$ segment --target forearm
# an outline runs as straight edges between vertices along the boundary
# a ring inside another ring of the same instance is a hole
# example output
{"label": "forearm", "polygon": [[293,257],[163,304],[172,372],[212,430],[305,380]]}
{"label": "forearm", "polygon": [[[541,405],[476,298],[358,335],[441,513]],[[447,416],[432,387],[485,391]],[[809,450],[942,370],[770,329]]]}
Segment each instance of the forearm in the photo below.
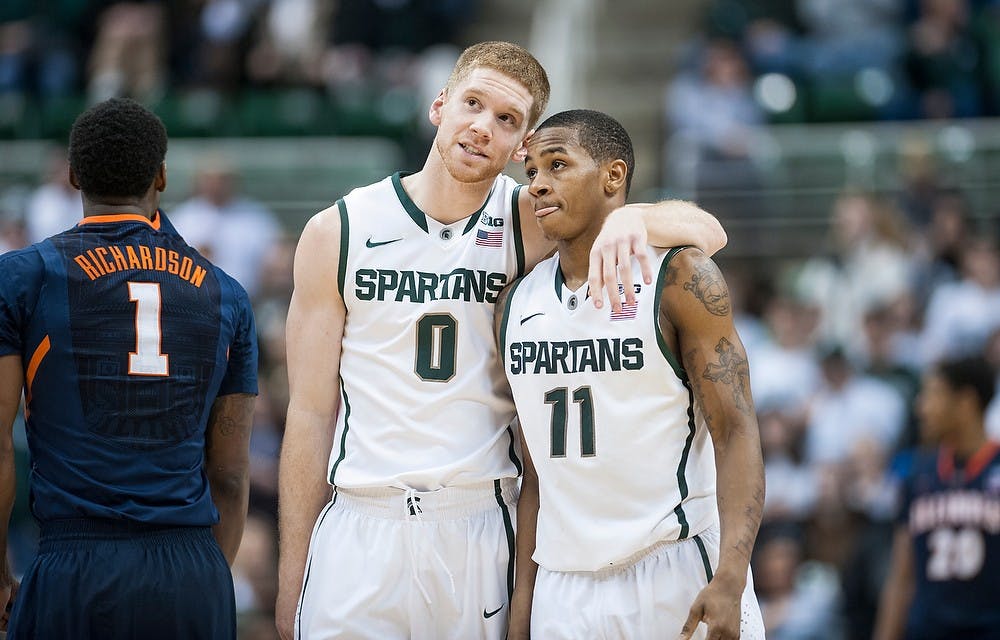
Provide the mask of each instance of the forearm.
{"label": "forearm", "polygon": [[209,472],[209,481],[212,498],[219,515],[219,521],[213,528],[213,534],[229,565],[232,566],[241,541],[247,515],[249,492],[249,469],[245,467],[241,469]]}
{"label": "forearm", "polygon": [[906,529],[899,526],[895,531],[889,572],[881,591],[878,611],[872,640],[898,640],[904,636],[907,614],[912,600],[914,588],[913,562],[910,537]]}
{"label": "forearm", "polygon": [[24,378],[21,357],[16,355],[0,356],[0,588],[8,587],[13,581],[13,576],[7,561],[7,544],[9,523],[15,499],[16,483],[15,451],[13,440],[13,424],[19,409]]}
{"label": "forearm", "polygon": [[666,200],[652,204],[628,204],[625,209],[633,208],[640,212],[646,226],[649,244],[658,247],[671,247],[685,245],[694,245],[710,257],[726,246],[728,240],[726,232],[716,218],[693,203],[680,200]]}
{"label": "forearm", "polygon": [[522,491],[518,499],[515,566],[515,591],[524,589],[526,593],[532,593],[537,571],[537,565],[532,558],[535,549],[536,539],[537,518],[539,503],[537,484],[530,482],[523,482]]}
{"label": "forearm", "polygon": [[300,591],[305,569],[312,529],[319,514],[332,495],[330,486],[325,482],[327,461],[332,442],[329,421],[289,408],[279,468],[279,588],[296,592]]}
{"label": "forearm", "polygon": [[762,516],[765,490],[762,456],[756,426],[731,430],[725,443],[716,443],[717,489],[721,529],[719,562],[716,574],[741,585],[745,584],[750,559]]}

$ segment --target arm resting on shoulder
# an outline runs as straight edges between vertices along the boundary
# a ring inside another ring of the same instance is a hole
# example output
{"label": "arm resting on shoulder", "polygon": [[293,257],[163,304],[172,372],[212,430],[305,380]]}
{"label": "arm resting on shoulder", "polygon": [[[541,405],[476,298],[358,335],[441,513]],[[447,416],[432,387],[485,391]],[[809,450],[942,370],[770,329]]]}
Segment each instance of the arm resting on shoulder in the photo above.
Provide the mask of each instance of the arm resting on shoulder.
{"label": "arm resting on shoulder", "polygon": [[218,397],[212,405],[207,430],[205,468],[213,501],[219,513],[220,520],[213,528],[213,533],[228,563],[232,566],[241,541],[247,515],[249,492],[249,444],[256,398],[253,394],[236,393]]}

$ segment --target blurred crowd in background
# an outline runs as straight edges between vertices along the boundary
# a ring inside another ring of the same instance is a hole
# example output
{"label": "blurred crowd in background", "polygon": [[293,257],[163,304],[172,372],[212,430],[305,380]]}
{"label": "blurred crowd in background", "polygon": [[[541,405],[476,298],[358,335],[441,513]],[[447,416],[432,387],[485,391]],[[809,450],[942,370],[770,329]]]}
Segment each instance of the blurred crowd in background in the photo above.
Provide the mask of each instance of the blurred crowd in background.
{"label": "blurred crowd in background", "polygon": [[[975,211],[967,194],[928,169],[888,193],[845,184],[829,210],[824,252],[772,268],[728,268],[725,250],[718,258],[731,288],[740,333],[747,347],[766,465],[767,501],[753,564],[756,587],[771,640],[869,638],[891,543],[897,484],[915,447],[926,446],[913,410],[922,371],[940,357],[982,352],[1000,370],[1000,253],[993,211]],[[254,91],[296,88],[342,105],[357,94],[399,86],[416,95],[435,93],[463,42],[463,27],[476,18],[477,3],[458,0],[192,0],[124,3],[94,0],[6,0],[0,4],[0,136],[27,137],[46,134],[43,112],[54,104],[68,110],[68,123],[84,104],[123,94],[160,106],[171,135],[196,134],[238,99],[253,102]],[[770,122],[962,118],[1000,115],[1000,1],[987,0],[715,0],[705,3],[702,31],[690,35],[679,71],[663,88],[667,134],[688,136],[707,162],[747,157],[755,128]],[[254,301],[261,348],[260,394],[253,433],[250,516],[234,571],[242,639],[272,638],[276,574],[277,465],[287,399],[283,325],[292,287],[292,262],[297,231],[261,202],[246,196],[237,170],[221,158],[205,158],[193,185],[167,213],[185,238],[244,285]],[[1,199],[0,252],[24,246],[73,225],[80,217],[79,195],[68,185],[65,149],[55,148],[45,173],[24,197]],[[35,540],[22,476],[11,536],[15,567],[22,569]],[[743,169],[725,162],[701,184],[700,193],[746,185]],[[403,127],[391,130],[423,151],[427,133],[386,107],[381,116]],[[991,407],[987,422],[992,436],[1000,439],[1000,400]],[[250,121],[236,119],[226,134],[260,133]],[[321,112],[300,133],[327,133]],[[443,51],[436,75],[422,65]],[[36,104],[36,113],[10,111]]]}

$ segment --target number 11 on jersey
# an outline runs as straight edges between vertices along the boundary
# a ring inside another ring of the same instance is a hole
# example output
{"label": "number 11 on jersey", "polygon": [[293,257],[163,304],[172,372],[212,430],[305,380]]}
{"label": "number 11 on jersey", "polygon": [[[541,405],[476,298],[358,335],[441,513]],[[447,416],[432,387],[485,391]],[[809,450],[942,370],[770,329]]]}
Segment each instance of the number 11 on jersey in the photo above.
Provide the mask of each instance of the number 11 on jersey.
{"label": "number 11 on jersey", "polygon": [[162,330],[161,325],[161,296],[159,283],[139,282],[128,282],[129,300],[136,303],[135,325],[136,329],[136,350],[129,354],[128,375],[153,376],[168,376],[168,355],[161,353]]}

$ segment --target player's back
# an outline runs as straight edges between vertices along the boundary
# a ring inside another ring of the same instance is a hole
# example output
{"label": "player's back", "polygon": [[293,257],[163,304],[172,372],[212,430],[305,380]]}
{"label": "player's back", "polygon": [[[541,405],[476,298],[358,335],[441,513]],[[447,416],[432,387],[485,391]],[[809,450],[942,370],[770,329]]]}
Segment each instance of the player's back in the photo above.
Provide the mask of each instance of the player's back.
{"label": "player's back", "polygon": [[[159,215],[152,221],[133,215],[86,217],[77,227],[4,258],[21,276],[16,286],[5,289],[4,304],[16,306],[26,329],[20,339],[26,366],[27,435],[32,456],[31,487],[33,512],[42,521],[75,517],[123,518],[166,525],[210,525],[218,519],[202,467],[208,414],[220,388],[233,384],[227,361],[255,362],[252,313],[243,288],[185,243]],[[10,300],[12,288],[19,300]]]}
{"label": "player's back", "polygon": [[917,458],[907,487],[904,511],[901,515],[914,541],[916,588],[907,625],[907,638],[927,639],[964,637],[982,639],[1000,639],[1000,609],[997,605],[1000,588],[1000,443],[987,443],[963,468],[957,468],[950,453],[945,451],[922,455]]}

